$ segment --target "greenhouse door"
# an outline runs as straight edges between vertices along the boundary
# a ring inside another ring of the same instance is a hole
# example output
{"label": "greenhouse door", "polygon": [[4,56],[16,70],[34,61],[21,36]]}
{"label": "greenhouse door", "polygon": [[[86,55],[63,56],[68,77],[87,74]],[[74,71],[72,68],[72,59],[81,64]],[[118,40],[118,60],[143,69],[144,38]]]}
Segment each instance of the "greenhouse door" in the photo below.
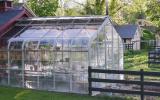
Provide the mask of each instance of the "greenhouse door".
{"label": "greenhouse door", "polygon": [[[82,93],[87,93],[87,85],[88,85],[86,81],[88,79],[87,76],[87,72],[88,71],[84,69],[86,68],[84,67],[85,65],[87,70],[87,68],[87,56],[88,52],[81,52],[73,51],[75,52],[68,50],[63,50],[63,52],[55,52],[56,58],[57,59],[53,60],[57,62],[53,65],[54,67],[53,76],[54,86],[54,90],[56,91],[65,92]],[[74,50],[74,48],[71,49]]]}

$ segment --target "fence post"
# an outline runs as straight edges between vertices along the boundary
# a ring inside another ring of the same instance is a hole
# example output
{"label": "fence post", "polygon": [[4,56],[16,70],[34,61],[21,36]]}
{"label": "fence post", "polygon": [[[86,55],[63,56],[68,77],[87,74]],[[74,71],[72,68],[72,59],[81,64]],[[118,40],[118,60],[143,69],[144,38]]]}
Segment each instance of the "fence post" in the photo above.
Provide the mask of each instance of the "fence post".
{"label": "fence post", "polygon": [[144,73],[143,69],[140,70],[141,76],[140,74],[141,86],[141,100],[144,100],[144,84],[143,86],[144,78],[144,74],[142,73]]}
{"label": "fence post", "polygon": [[148,67],[150,67],[150,58],[151,54],[149,50],[148,55]]}
{"label": "fence post", "polygon": [[90,79],[91,77],[91,66],[89,66],[88,69],[88,89],[90,97],[92,94],[91,87],[92,89],[92,83]]}

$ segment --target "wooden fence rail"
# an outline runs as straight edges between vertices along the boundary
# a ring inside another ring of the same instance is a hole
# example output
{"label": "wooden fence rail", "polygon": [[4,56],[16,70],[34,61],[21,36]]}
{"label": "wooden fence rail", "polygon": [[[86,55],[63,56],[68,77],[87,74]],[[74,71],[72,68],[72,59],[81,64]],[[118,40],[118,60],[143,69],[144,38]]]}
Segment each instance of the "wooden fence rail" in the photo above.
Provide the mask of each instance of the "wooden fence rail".
{"label": "wooden fence rail", "polygon": [[156,51],[152,51],[148,52],[148,67],[160,67],[160,50],[158,51],[154,50]]}
{"label": "wooden fence rail", "polygon": [[[144,85],[149,86],[154,86],[158,87],[160,86],[160,82],[154,82],[144,81],[144,77],[147,76],[153,76],[160,77],[160,72],[146,72],[142,70],[144,69],[142,69],[139,71],[132,71],[116,70],[112,70],[96,69],[92,69],[89,65],[88,72],[88,78],[89,86],[88,91],[89,89],[89,95],[92,95],[92,91],[106,92],[119,93],[130,94],[139,95],[141,96],[141,100],[144,100],[144,95],[149,96],[160,96],[160,92],[146,91],[144,89]],[[114,89],[100,88],[94,87],[92,86],[92,82],[100,82],[111,83],[128,84],[136,85],[140,86],[140,89],[138,90],[128,90]],[[116,74],[131,75],[135,75],[140,76],[140,80],[136,81],[138,80],[131,80],[133,81],[128,80],[124,80],[110,79],[104,79],[94,78],[92,77],[92,73],[99,73],[112,74]]]}

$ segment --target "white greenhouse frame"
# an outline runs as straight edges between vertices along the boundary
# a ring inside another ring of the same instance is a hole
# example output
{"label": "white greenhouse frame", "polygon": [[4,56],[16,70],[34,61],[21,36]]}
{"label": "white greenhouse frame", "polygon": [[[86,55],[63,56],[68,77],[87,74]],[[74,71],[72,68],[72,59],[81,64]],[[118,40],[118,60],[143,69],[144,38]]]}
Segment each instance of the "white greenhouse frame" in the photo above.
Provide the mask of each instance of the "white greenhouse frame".
{"label": "white greenhouse frame", "polygon": [[[8,68],[6,69],[7,75],[4,80],[6,83],[0,81],[0,84],[4,84],[8,83],[8,85],[13,86],[23,87],[35,89],[40,89],[44,90],[65,92],[82,93],[88,93],[88,66],[100,69],[106,69],[123,70],[123,44],[121,39],[119,35],[114,28],[112,22],[108,16],[89,16],[85,17],[59,17],[37,18],[33,18],[18,20],[15,26],[22,26],[23,28],[20,32],[16,33],[13,37],[8,40],[7,56],[8,62]],[[95,77],[121,79],[124,77],[113,75],[99,75]],[[99,84],[94,85],[100,86]]]}

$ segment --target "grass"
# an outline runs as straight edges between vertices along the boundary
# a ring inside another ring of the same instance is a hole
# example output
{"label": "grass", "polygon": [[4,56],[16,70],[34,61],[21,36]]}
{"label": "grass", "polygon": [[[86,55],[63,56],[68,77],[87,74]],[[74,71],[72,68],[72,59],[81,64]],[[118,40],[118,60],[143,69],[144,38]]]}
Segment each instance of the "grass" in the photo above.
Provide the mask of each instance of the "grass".
{"label": "grass", "polygon": [[147,70],[148,68],[147,60],[148,62],[147,55],[148,57],[147,52],[148,51],[143,51],[145,50],[141,51],[127,51],[124,55],[124,66],[125,70],[139,70],[143,68],[143,69]]}
{"label": "grass", "polygon": [[[138,70],[143,69],[145,71],[160,72],[160,66],[159,68],[157,67],[148,67],[148,51],[146,50],[143,50],[139,51],[129,51],[124,54],[124,69],[127,70],[140,71]],[[145,79],[150,80],[160,80],[160,77],[158,77],[146,76]],[[136,78],[139,76],[131,76],[129,75],[126,77],[131,78]]]}
{"label": "grass", "polygon": [[148,67],[148,51],[146,50],[142,50],[140,51],[129,51],[124,54],[124,69],[127,70],[137,70],[144,69],[146,71],[160,71],[160,68],[156,67],[158,68],[155,67],[155,68]]}
{"label": "grass", "polygon": [[92,97],[87,95],[69,94],[70,93],[57,93],[53,92],[39,91],[35,90],[23,89],[18,88],[4,87],[0,86],[0,100],[132,100],[129,98],[125,98],[115,97],[99,96]]}

